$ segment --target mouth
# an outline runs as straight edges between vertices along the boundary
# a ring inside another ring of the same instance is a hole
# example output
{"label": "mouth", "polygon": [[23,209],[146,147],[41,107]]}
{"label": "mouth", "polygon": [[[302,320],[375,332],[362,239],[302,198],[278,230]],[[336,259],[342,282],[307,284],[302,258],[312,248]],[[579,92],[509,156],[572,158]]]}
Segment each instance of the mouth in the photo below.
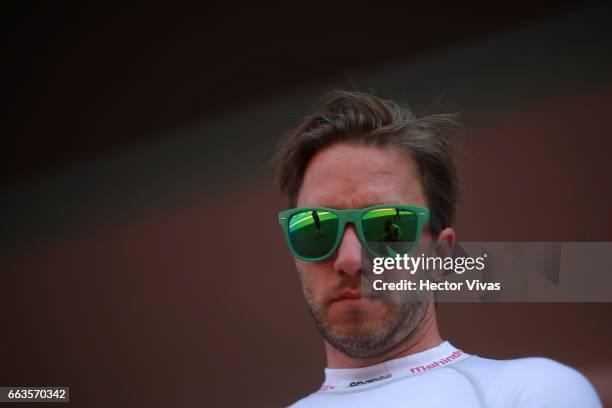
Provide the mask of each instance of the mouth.
{"label": "mouth", "polygon": [[338,295],[333,298],[331,302],[334,302],[346,300],[360,300],[362,299],[362,295],[361,290],[347,290],[340,292]]}
{"label": "mouth", "polygon": [[352,309],[359,309],[368,308],[374,304],[378,299],[373,298],[363,294],[361,290],[351,290],[347,291],[344,291],[340,293],[335,297],[331,300],[330,305],[334,305],[351,308]]}

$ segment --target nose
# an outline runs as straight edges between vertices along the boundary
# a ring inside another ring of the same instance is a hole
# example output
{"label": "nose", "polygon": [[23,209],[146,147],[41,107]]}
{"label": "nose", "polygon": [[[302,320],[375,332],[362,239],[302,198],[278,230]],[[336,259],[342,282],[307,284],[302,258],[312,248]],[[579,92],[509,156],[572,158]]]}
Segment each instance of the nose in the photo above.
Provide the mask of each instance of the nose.
{"label": "nose", "polygon": [[361,244],[356,231],[352,224],[347,225],[341,242],[337,250],[336,258],[334,264],[334,269],[338,272],[352,276],[359,274],[362,268],[361,253]]}

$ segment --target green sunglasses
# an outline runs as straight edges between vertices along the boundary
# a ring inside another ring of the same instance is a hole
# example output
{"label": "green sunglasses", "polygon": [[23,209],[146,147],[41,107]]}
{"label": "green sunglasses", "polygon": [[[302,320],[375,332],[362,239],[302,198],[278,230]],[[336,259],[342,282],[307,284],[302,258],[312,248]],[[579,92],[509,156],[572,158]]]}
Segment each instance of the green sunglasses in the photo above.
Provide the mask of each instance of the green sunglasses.
{"label": "green sunglasses", "polygon": [[385,257],[411,253],[418,242],[424,225],[429,220],[429,209],[412,205],[398,204],[381,204],[365,208],[343,210],[321,207],[301,207],[283,211],[279,213],[279,221],[290,249],[294,256],[305,261],[322,261],[333,255],[340,243],[347,223],[351,223],[355,226],[360,240],[372,255]]}

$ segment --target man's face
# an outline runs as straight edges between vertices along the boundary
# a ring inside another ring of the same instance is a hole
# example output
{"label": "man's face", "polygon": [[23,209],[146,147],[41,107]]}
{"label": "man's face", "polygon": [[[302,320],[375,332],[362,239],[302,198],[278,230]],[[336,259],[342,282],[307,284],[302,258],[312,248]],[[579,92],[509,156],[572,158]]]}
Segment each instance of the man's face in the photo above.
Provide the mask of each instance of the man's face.
{"label": "man's face", "polygon": [[[428,303],[386,302],[379,299],[358,299],[356,295],[360,294],[362,270],[362,255],[361,244],[353,225],[348,223],[335,257],[319,262],[307,262],[295,259],[306,301],[322,335],[332,346],[350,357],[365,358],[382,354],[412,334],[424,319]],[[427,207],[418,176],[415,162],[397,149],[346,144],[335,144],[321,151],[312,158],[307,168],[296,206],[320,206],[341,209],[356,209],[384,203],[402,203]],[[427,225],[421,236],[421,242],[431,241],[431,234]]]}

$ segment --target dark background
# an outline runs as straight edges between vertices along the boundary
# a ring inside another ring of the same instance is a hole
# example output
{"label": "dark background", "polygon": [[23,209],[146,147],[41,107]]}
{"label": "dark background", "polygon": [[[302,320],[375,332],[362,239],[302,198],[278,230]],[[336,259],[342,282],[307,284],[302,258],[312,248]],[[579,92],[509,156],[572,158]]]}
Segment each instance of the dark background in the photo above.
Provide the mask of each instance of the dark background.
{"label": "dark background", "polygon": [[[462,111],[464,127],[457,137],[462,196],[456,226],[461,241],[612,241],[611,203],[612,63],[610,52],[612,7],[597,2],[471,7],[464,4],[432,8],[407,3],[404,8],[377,8],[361,3],[246,9],[223,7],[128,7],[51,3],[4,6],[4,100],[0,178],[0,385],[69,385],[73,406],[282,406],[319,387],[325,362],[321,341],[307,312],[292,264],[275,217],[287,204],[273,187],[270,160],[279,136],[297,122],[320,93],[335,88],[371,90],[378,95],[406,102],[418,113]],[[443,336],[467,352],[494,358],[546,356],[576,367],[593,382],[605,403],[612,406],[612,329],[609,303],[502,303],[498,304],[440,304],[439,319]]]}

